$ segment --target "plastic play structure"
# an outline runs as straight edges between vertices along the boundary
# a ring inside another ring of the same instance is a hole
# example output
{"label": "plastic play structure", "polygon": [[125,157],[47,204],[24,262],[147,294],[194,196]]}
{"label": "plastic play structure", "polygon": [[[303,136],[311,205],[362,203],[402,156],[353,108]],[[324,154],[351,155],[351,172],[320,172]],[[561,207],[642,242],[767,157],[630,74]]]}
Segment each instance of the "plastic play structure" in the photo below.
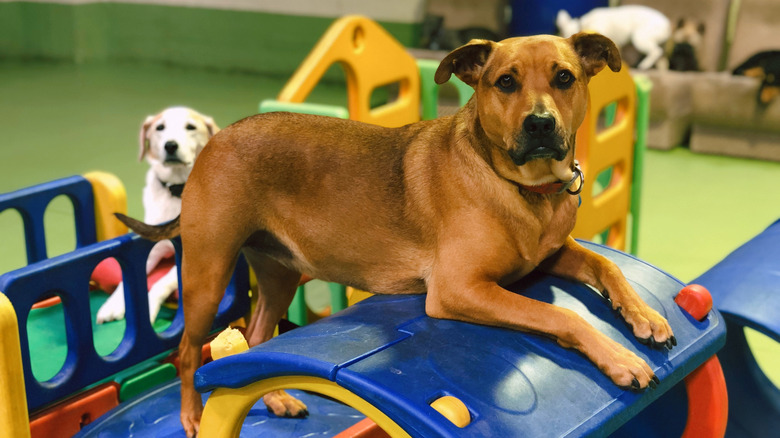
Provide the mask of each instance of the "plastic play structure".
{"label": "plastic play structure", "polygon": [[[670,320],[679,344],[670,352],[651,349],[635,339],[619,316],[591,288],[548,276],[535,276],[513,286],[512,290],[577,311],[595,327],[647,360],[662,382],[658,389],[639,393],[619,389],[582,356],[543,337],[513,331],[429,318],[424,313],[424,296],[375,296],[239,354],[205,364],[195,375],[206,405],[200,433],[204,436],[237,436],[241,431],[267,437],[319,434],[338,437],[574,436],[591,435],[717,437],[725,434],[728,409],[725,381],[716,353],[726,342],[726,325],[748,325],[780,340],[777,324],[765,312],[757,315],[735,294],[756,284],[727,282],[748,277],[732,266],[734,260],[753,266],[758,244],[777,248],[778,224],[696,281],[713,290],[713,297],[701,286],[686,286],[665,273],[625,253],[628,213],[632,211],[636,225],[643,134],[634,136],[647,123],[647,84],[632,79],[625,70],[592,80],[590,107],[584,128],[578,135],[578,158],[588,175],[577,231],[582,238],[605,234],[604,242],[618,249],[587,242],[582,243],[617,262],[640,296]],[[86,177],[68,178],[0,196],[0,210],[17,209],[24,219],[29,265],[0,277],[0,423],[14,436],[49,436],[54,433],[83,436],[174,436],[182,434],[179,419],[179,384],[175,374],[175,351],[184,321],[178,309],[167,328],[157,332],[147,320],[144,265],[151,244],[115,226],[111,212],[126,210],[124,192],[117,180]],[[334,24],[275,101],[263,101],[260,110],[291,110],[358,119],[391,126],[436,116],[438,90],[432,79],[436,61],[415,61],[379,26],[363,17],[345,17]],[[88,285],[93,268],[109,257],[118,260],[126,286],[126,327],[118,347],[104,356],[94,348]],[[61,298],[68,349],[65,363],[54,378],[41,382],[31,373],[28,318],[36,301],[53,294]],[[78,239],[77,250],[47,260],[41,218],[50,199],[63,193],[73,202]],[[348,109],[303,102],[307,95],[334,61],[347,66]],[[249,307],[249,273],[245,264],[239,263],[215,321],[215,330],[245,315]],[[305,419],[280,419],[268,414],[260,399],[263,393],[276,388],[289,388],[307,404],[311,415]],[[729,418],[749,430],[775,430],[777,413],[758,413],[772,428],[756,429],[750,407]],[[397,82],[399,97],[374,109],[368,103],[375,88]],[[723,364],[729,381],[744,383],[751,363],[730,360]],[[333,313],[347,306],[342,286],[333,286]],[[300,296],[288,314],[305,324],[306,306]],[[746,355],[744,339],[733,340],[730,329],[727,347]],[[470,98],[470,88],[456,85],[461,105]],[[770,271],[765,258],[760,279],[766,281]],[[777,405],[778,393],[762,392]],[[712,308],[713,298],[724,314]],[[762,301],[777,304],[770,296]]]}
{"label": "plastic play structure", "polygon": [[729,412],[727,437],[758,437],[775,435],[780,427],[780,390],[766,376],[757,364],[745,337],[744,328],[754,329],[780,343],[780,291],[778,279],[778,262],[780,255],[780,221],[776,221],[764,231],[737,249],[694,281],[707,287],[712,293],[714,303],[721,312],[728,331],[726,346],[720,354],[724,374],[729,386]]}
{"label": "plastic play structure", "polygon": [[[27,266],[0,276],[2,332],[0,379],[7,388],[0,392],[0,421],[22,436],[72,435],[79,431],[81,426],[119,404],[120,400],[159,381],[159,374],[175,376],[170,370],[175,358],[167,356],[177,344],[184,324],[180,310],[167,329],[159,333],[154,331],[148,319],[147,294],[132,292],[143,290],[146,285],[145,261],[152,245],[118,226],[110,211],[126,211],[124,187],[114,176],[103,173],[92,173],[83,177],[75,176],[0,195],[0,210],[16,209],[23,219],[29,262]],[[113,258],[119,262],[126,287],[126,328],[118,346],[108,355],[99,355],[95,348],[89,286],[92,273],[101,262]],[[67,347],[65,362],[56,375],[45,381],[39,381],[32,371],[28,321],[36,304],[52,295],[58,296],[64,317]],[[72,202],[77,233],[77,250],[47,260],[43,216],[49,202],[58,195],[65,195]],[[221,306],[215,327],[224,327],[228,322],[241,318],[248,307],[248,269],[245,263],[240,263]]]}
{"label": "plastic play structure", "polygon": [[[205,391],[216,389],[207,398],[202,434],[231,437],[243,427],[273,436],[296,436],[307,431],[346,429],[341,436],[360,436],[350,428],[367,426],[359,420],[366,416],[392,436],[444,436],[503,435],[510,430],[533,434],[546,430],[564,402],[570,423],[552,422],[575,435],[612,432],[637,436],[628,420],[662,394],[662,390],[633,393],[618,389],[586,360],[546,339],[517,332],[429,318],[424,315],[423,296],[374,297],[333,316],[281,336],[246,353],[221,359],[199,370],[197,385]],[[174,380],[118,404],[118,383],[104,380],[123,369],[164,354],[174,346],[181,328],[181,314],[177,314],[168,330],[155,334],[146,317],[145,294],[128,294],[127,329],[122,344],[107,357],[98,356],[92,346],[86,287],[92,268],[110,256],[120,261],[128,291],[143,289],[143,262],[152,245],[133,235],[125,235],[87,245],[71,253],[38,262],[0,277],[4,298],[2,306],[4,376],[2,420],[24,436],[30,426],[37,436],[77,432],[85,416],[95,418],[113,406],[112,410],[79,432],[80,436],[124,435],[131,431],[140,435],[175,433],[178,429],[178,382]],[[707,306],[706,294],[693,293],[692,305],[684,303],[688,294],[678,281],[633,257],[599,245],[586,244],[617,262],[643,297],[671,320],[680,344],[669,354],[642,346],[599,296],[584,286],[549,277],[538,277],[516,287],[535,298],[575,309],[597,327],[647,359],[662,381],[662,389],[686,379],[689,406],[687,422],[694,434],[706,427],[716,437],[726,416],[709,417],[696,408],[725,397],[721,374],[711,371],[712,355],[724,344],[725,332],[720,315]],[[25,319],[37,299],[54,290],[62,299],[71,353],[61,371],[48,382],[37,382],[30,370]],[[325,395],[332,399],[301,393],[313,413],[306,421],[269,418],[263,407],[252,407],[263,392],[276,387],[290,387]],[[216,324],[221,326],[242,315],[249,302],[245,294],[235,292],[248,290],[248,272],[244,266],[237,270]],[[84,178],[76,177],[45,184],[46,191],[34,188],[2,196],[6,206],[32,205],[37,194],[45,202],[59,186],[67,192],[74,181],[83,185]],[[460,428],[429,406],[447,395],[467,412],[468,422]],[[81,207],[90,210],[89,195],[74,202],[77,219]],[[704,384],[696,391],[696,374],[703,373]],[[582,392],[590,395],[584,399],[561,395]],[[29,425],[26,420],[25,404],[34,414]],[[704,363],[700,370],[686,378],[685,372]],[[240,421],[249,413],[253,421]]]}
{"label": "plastic play structure", "polygon": [[[209,436],[239,436],[243,416],[264,392],[277,388],[298,388],[321,393],[353,406],[377,423],[391,436],[549,436],[607,434],[618,429],[626,418],[633,416],[661,393],[653,390],[640,394],[620,390],[576,352],[561,349],[554,341],[507,330],[428,318],[424,311],[424,296],[377,296],[359,303],[338,314],[279,337],[248,352],[215,361],[199,369],[195,384],[201,391],[214,391],[207,402],[201,430]],[[671,363],[695,366],[707,360],[724,343],[724,327],[716,311],[705,311],[702,322],[693,318],[674,302],[683,285],[649,265],[611,249],[586,243],[590,248],[616,261],[630,277],[636,289],[669,319],[683,341],[678,350],[664,353],[640,346],[625,325],[589,287],[546,276],[515,286],[515,291],[577,311],[597,327],[647,359],[664,384],[671,386],[684,379],[685,367],[667,366]],[[459,427],[429,406],[443,396],[455,397],[465,405],[469,414],[469,424]],[[689,428],[706,427],[702,418],[688,417]],[[708,394],[697,401],[697,394],[689,394],[694,403],[709,403]],[[567,394],[589,394],[586,398],[561,396]]]}

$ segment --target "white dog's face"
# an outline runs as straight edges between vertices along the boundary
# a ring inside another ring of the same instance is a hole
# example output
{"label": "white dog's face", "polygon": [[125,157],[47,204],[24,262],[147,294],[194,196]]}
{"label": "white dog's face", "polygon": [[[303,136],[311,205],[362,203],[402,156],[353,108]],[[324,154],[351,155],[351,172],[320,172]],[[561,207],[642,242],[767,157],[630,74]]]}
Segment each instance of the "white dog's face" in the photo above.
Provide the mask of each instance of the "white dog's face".
{"label": "white dog's face", "polygon": [[191,169],[197,156],[205,146],[210,138],[219,130],[212,118],[201,114],[189,108],[181,107],[171,107],[156,115],[147,117],[141,128],[139,143],[140,151],[139,160],[145,158],[156,172],[163,178],[170,176],[186,177]]}

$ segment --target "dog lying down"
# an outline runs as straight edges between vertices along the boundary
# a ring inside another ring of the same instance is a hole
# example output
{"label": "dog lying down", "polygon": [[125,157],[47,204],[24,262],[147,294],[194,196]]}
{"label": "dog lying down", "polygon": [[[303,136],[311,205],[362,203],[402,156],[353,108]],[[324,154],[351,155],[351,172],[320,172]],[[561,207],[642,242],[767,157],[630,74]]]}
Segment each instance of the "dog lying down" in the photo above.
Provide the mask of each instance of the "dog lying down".
{"label": "dog lying down", "polygon": [[763,51],[753,55],[733,70],[733,75],[742,75],[759,79],[761,82],[757,95],[757,102],[760,108],[765,108],[771,104],[780,94],[780,50],[773,50],[771,51]]}
{"label": "dog lying down", "polygon": [[664,47],[672,32],[670,21],[664,14],[650,7],[639,5],[624,5],[622,6],[595,8],[579,18],[573,18],[564,10],[559,10],[556,19],[556,24],[562,36],[567,37],[581,31],[591,31],[600,33],[612,39],[615,44],[620,48],[630,44],[640,53],[644,55],[636,68],[645,70],[657,65],[664,55]]}
{"label": "dog lying down", "polygon": [[[181,193],[197,157],[209,140],[219,129],[212,118],[187,107],[170,107],[155,115],[148,116],[142,124],[139,135],[139,161],[146,159],[149,166],[143,191],[144,221],[153,225],[171,221],[179,215],[181,208]],[[148,293],[150,320],[154,322],[162,305],[171,295],[178,291],[177,269],[175,265],[167,273],[154,283]],[[96,320],[99,324],[124,318],[125,313],[124,288],[121,282],[112,294],[98,311]],[[163,260],[174,257],[174,249],[171,241],[165,240],[156,244],[151,251],[147,261],[146,270],[148,276]]]}
{"label": "dog lying down", "polygon": [[[183,193],[181,217],[163,226],[150,226],[122,215],[120,219],[142,236],[156,241],[181,235],[183,248],[182,273],[185,328],[180,347],[182,387],[182,423],[189,437],[197,432],[202,409],[201,397],[193,388],[193,375],[201,360],[201,348],[241,251],[258,276],[259,301],[246,333],[251,346],[267,340],[293,298],[301,274],[384,294],[426,293],[426,313],[430,316],[514,329],[550,337],[563,347],[577,349],[620,387],[637,390],[656,386],[658,379],[644,360],[592,327],[576,312],[514,294],[503,287],[537,270],[592,285],[632,328],[636,337],[653,347],[670,348],[677,343],[668,322],[638,296],[613,262],[580,246],[570,235],[575,223],[582,174],[575,162],[575,134],[586,113],[589,79],[604,68],[621,69],[618,47],[601,34],[579,33],[565,39],[553,36],[513,38],[498,42],[474,40],[445,56],[435,75],[436,83],[444,83],[454,74],[476,90],[473,97],[456,115],[390,129],[353,121],[288,113],[273,113],[248,117],[215,134],[196,162]],[[265,395],[264,402],[277,415],[306,415],[306,406],[280,390]]]}

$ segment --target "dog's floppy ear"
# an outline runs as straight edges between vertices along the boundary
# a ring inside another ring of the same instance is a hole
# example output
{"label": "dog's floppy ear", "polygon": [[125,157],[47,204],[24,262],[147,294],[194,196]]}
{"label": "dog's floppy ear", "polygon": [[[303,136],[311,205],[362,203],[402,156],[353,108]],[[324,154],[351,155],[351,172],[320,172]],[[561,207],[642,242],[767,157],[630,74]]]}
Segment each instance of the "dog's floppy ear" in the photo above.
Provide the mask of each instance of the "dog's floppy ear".
{"label": "dog's floppy ear", "polygon": [[151,126],[159,117],[159,115],[151,115],[146,118],[141,127],[139,134],[139,161],[143,161],[146,153],[148,140],[147,135],[147,131]]}
{"label": "dog's floppy ear", "polygon": [[580,58],[584,71],[589,77],[593,77],[607,65],[614,72],[620,71],[622,64],[621,56],[617,46],[608,38],[598,33],[579,32],[569,38],[570,43]]}
{"label": "dog's floppy ear", "polygon": [[213,137],[220,129],[212,117],[203,115],[203,119],[204,123],[206,126],[209,134],[209,138]]}
{"label": "dog's floppy ear", "polygon": [[442,84],[448,81],[453,73],[466,84],[475,87],[479,79],[483,67],[488,57],[492,51],[496,43],[486,40],[477,40],[475,39],[449,53],[441,62],[435,74],[434,79],[437,84]]}

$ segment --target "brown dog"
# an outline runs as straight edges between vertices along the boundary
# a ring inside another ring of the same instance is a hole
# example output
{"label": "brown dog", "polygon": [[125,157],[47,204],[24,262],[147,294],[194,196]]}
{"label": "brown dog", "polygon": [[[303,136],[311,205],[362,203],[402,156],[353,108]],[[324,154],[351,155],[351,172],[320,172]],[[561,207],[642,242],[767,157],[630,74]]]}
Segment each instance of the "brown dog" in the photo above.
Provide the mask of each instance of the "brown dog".
{"label": "brown dog", "polygon": [[[604,294],[632,327],[635,335],[653,345],[670,348],[675,342],[669,323],[640,299],[613,262],[584,249],[569,236],[575,222],[581,173],[574,162],[575,134],[586,113],[589,79],[606,66],[617,72],[622,64],[615,44],[601,35],[580,33],[568,39],[549,36],[507,39],[499,43],[477,39],[447,55],[436,72],[435,81],[442,84],[454,74],[476,89],[474,97],[456,115],[392,129],[337,119],[284,113],[257,115],[238,122],[215,135],[198,159],[184,192],[180,219],[160,228],[125,219],[140,235],[157,240],[181,234],[183,247],[182,276],[186,329],[181,341],[182,421],[189,436],[196,432],[202,407],[191,380],[200,360],[200,351],[237,258],[242,251],[257,274],[261,294],[248,333],[251,346],[267,340],[293,298],[301,274],[385,294],[427,293],[426,311],[429,316],[511,328],[550,336],[562,346],[579,350],[619,386],[638,390],[658,383],[654,373],[641,358],[594,329],[577,313],[509,292],[504,287],[536,269],[592,285]],[[306,407],[282,392],[266,396],[265,401],[276,414],[299,415]]]}

